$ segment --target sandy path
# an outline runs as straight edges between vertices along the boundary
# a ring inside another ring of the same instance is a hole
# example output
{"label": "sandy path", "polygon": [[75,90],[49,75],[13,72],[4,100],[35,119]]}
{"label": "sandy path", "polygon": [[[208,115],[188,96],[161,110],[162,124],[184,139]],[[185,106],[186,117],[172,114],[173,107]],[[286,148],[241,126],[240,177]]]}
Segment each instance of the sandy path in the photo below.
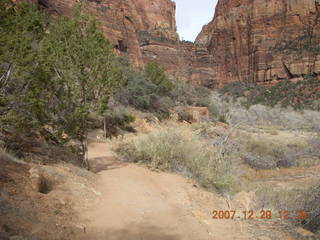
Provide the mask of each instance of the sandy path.
{"label": "sandy path", "polygon": [[218,240],[254,239],[244,230],[243,221],[235,220],[212,220],[210,213],[213,209],[222,210],[228,210],[228,205],[224,199],[193,186],[192,182],[183,177],[174,174],[153,172],[146,168],[121,162],[114,157],[108,147],[108,143],[91,143],[89,147],[90,164],[99,177],[99,182],[96,189],[101,195],[88,211],[81,213],[81,217],[84,221],[86,226],[86,233],[83,239],[131,240],[203,240],[211,239]]}

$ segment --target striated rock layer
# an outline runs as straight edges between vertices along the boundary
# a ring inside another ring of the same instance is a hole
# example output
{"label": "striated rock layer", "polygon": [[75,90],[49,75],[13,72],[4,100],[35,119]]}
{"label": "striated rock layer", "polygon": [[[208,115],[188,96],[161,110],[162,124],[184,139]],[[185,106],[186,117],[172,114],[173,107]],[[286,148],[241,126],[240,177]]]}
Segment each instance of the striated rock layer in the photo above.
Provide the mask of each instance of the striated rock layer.
{"label": "striated rock layer", "polygon": [[[119,52],[128,55],[135,65],[139,66],[143,66],[143,59],[140,47],[139,37],[145,33],[143,32],[152,33],[156,37],[168,39],[172,41],[177,41],[178,37],[176,33],[175,12],[175,4],[169,0],[159,0],[155,1],[141,0],[86,0],[86,7],[92,14],[96,16],[105,34],[112,42]],[[62,15],[71,15],[75,7],[80,1],[76,0],[38,0],[39,4],[41,5],[52,13]]]}
{"label": "striated rock layer", "polygon": [[[189,43],[181,42],[176,31],[175,11],[176,7],[175,3],[169,0],[86,0],[86,7],[91,13],[96,16],[106,36],[113,44],[117,52],[122,55],[128,56],[132,63],[137,67],[143,67],[147,62],[154,61],[158,62],[172,75],[180,79],[188,81],[191,80],[196,83],[203,84],[208,86],[213,82],[211,78],[213,74],[211,66],[212,62],[212,57],[207,53],[207,49],[202,47],[196,47]],[[59,15],[71,15],[75,7],[80,1],[76,0],[19,0],[22,1],[31,1],[37,3],[49,13]]]}
{"label": "striated rock layer", "polygon": [[298,79],[308,74],[318,75],[320,72],[320,30],[319,24],[320,10],[320,0],[219,0],[216,9],[214,19],[208,25],[204,26],[202,31],[196,39],[196,45],[206,48],[213,58],[212,68],[214,73],[213,80],[221,86],[234,81],[239,81],[254,82],[267,85],[275,83],[283,79]]}
{"label": "striated rock layer", "polygon": [[[308,74],[319,75],[320,68],[320,0],[219,0],[213,20],[205,26],[197,38],[195,44],[180,41],[176,29],[175,13],[176,7],[175,3],[169,0],[86,0],[86,8],[97,17],[105,34],[111,41],[119,54],[128,56],[134,65],[141,68],[146,62],[157,61],[172,75],[176,78],[209,87],[221,87],[230,82],[239,81],[253,82],[266,85],[275,83],[283,79],[290,79],[297,80]],[[71,15],[73,10],[80,0],[18,0],[36,2],[52,14],[65,15]]]}

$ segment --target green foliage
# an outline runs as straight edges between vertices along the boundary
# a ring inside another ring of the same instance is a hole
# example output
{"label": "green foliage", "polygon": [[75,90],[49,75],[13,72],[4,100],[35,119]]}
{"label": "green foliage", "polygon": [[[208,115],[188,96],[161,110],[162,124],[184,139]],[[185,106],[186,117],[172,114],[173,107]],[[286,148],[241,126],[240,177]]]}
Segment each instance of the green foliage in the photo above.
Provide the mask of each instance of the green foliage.
{"label": "green foliage", "polygon": [[[141,72],[135,70],[130,67],[125,59],[121,58],[119,59],[123,67],[127,77],[127,81],[124,87],[118,91],[114,99],[124,105],[129,105],[137,109],[145,111],[150,111],[158,114],[160,118],[168,116],[169,110],[173,105],[173,101],[170,97],[170,88],[174,86],[166,76],[162,68],[155,64],[151,64],[156,67],[153,73],[148,66],[152,65],[147,64],[145,71]],[[156,78],[160,75],[159,79]],[[146,72],[151,72],[150,74]]]}
{"label": "green foliage", "polygon": [[218,120],[220,122],[228,124],[226,123],[228,123],[225,115],[219,115]]}
{"label": "green foliage", "polygon": [[135,132],[133,131],[135,131],[133,127],[132,128],[130,124],[135,121],[135,116],[134,116],[128,112],[125,108],[121,107],[118,107],[115,109],[107,111],[104,117],[104,120],[106,137],[111,138],[112,136],[116,136],[120,134],[122,130],[123,131]]}
{"label": "green foliage", "polygon": [[174,87],[172,91],[170,93],[170,97],[176,104],[183,105],[188,105],[204,107],[205,106],[209,106],[210,102],[209,95],[210,97],[210,90],[206,88],[199,86],[195,86],[190,84],[183,81],[178,80],[174,82]]}
{"label": "green foliage", "polygon": [[39,133],[54,140],[58,143],[63,143],[71,138],[75,138],[81,141],[85,140],[88,128],[89,115],[93,112],[101,113],[106,109],[108,100],[112,93],[125,82],[126,78],[120,63],[114,55],[112,45],[105,39],[96,22],[93,18],[83,12],[83,7],[79,7],[72,18],[64,17],[58,17],[53,20],[48,29],[44,27],[48,25],[45,18],[36,7],[30,4],[14,4],[9,1],[1,1],[0,6],[0,111],[0,130],[23,133]]}
{"label": "green foliage", "polygon": [[168,78],[164,70],[158,63],[154,62],[151,62],[145,65],[144,74],[147,80],[151,82],[157,86],[157,89],[156,89],[159,94],[165,94],[171,91],[173,88],[174,87],[172,83]]}
{"label": "green foliage", "polygon": [[45,118],[46,112],[40,110],[45,104],[47,96],[47,83],[46,76],[42,71],[37,58],[37,46],[44,33],[44,18],[33,5],[24,4],[14,5],[9,1],[2,1],[0,4],[0,29],[1,33],[0,38],[0,120],[2,128],[20,129],[27,129],[37,127],[45,123]]}
{"label": "green foliage", "polygon": [[82,8],[78,7],[73,18],[63,17],[58,18],[49,28],[49,33],[45,35],[40,44],[39,53],[41,61],[48,73],[53,75],[54,83],[54,88],[57,94],[56,95],[59,100],[55,105],[54,110],[57,114],[57,120],[65,133],[74,138],[82,139],[86,135],[89,113],[94,109],[95,111],[102,112],[106,109],[108,100],[110,96],[125,80],[121,67],[114,56],[112,46],[99,29],[95,19],[82,13]]}
{"label": "green foliage", "polygon": [[[167,78],[162,68],[157,63],[150,63],[146,65],[145,70],[141,72],[131,69],[126,59],[121,58],[119,59],[122,64],[128,78],[126,85],[116,95],[115,100],[124,105],[129,105],[137,109],[154,112],[161,118],[167,118],[170,114],[170,110],[179,105],[209,106],[210,102],[210,90],[206,88],[198,86],[194,86],[185,82],[177,80],[176,81],[172,81]],[[156,76],[160,76],[158,80]]]}
{"label": "green foliage", "polygon": [[142,73],[138,72],[131,71],[128,75],[128,81],[126,87],[120,91],[117,95],[117,99],[122,103],[126,105],[130,105],[138,109],[145,110],[151,110],[153,107],[157,98],[156,90],[157,86],[151,82],[146,80]]}
{"label": "green foliage", "polygon": [[253,84],[244,83],[240,82],[232,83],[226,86],[219,91],[226,96],[231,96],[235,99],[237,98],[244,97],[246,101],[242,102],[247,108],[253,105],[260,104],[273,107],[279,105],[282,107],[292,107],[295,109],[308,109],[318,111],[320,110],[318,102],[320,99],[320,81],[316,78],[311,76],[307,76],[304,80],[294,83],[289,80],[282,80],[277,84],[271,87],[265,87]]}

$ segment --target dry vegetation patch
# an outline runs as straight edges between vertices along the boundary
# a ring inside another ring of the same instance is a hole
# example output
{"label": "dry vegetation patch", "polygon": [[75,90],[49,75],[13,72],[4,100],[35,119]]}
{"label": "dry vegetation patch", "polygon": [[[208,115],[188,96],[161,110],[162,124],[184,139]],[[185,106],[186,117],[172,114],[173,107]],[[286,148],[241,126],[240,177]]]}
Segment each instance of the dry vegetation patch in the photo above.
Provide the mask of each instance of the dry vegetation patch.
{"label": "dry vegetation patch", "polygon": [[126,137],[118,142],[115,151],[128,161],[144,163],[154,169],[166,170],[180,173],[189,177],[193,177],[203,186],[209,188],[214,188],[221,192],[227,190],[231,187],[233,180],[231,162],[231,158],[229,158],[229,153],[225,153],[221,148],[212,146],[203,138],[192,129],[189,124],[181,124],[170,121],[160,126],[155,131],[145,134],[132,137]]}

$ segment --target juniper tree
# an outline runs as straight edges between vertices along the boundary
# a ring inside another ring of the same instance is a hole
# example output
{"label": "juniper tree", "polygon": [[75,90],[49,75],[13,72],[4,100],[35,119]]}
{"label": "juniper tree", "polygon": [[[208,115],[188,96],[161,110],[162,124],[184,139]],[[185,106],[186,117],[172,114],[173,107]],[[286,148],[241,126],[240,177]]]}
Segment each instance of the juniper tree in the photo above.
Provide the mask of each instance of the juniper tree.
{"label": "juniper tree", "polygon": [[45,102],[42,90],[46,85],[44,74],[40,74],[41,70],[37,58],[37,45],[44,33],[44,17],[33,5],[27,4],[20,4],[16,5],[9,1],[3,0],[0,4],[0,98],[0,125],[2,129],[4,128],[14,130],[25,130],[36,127],[44,123],[45,108],[41,106]]}
{"label": "juniper tree", "polygon": [[116,59],[111,43],[105,38],[99,28],[95,19],[89,15],[83,13],[83,8],[79,7],[72,18],[63,16],[58,18],[51,25],[40,44],[39,52],[41,63],[45,68],[48,75],[54,74],[54,86],[57,100],[55,105],[56,119],[56,126],[60,126],[60,132],[63,132],[72,138],[78,139],[82,144],[82,150],[84,163],[88,166],[87,153],[88,120],[90,112],[98,112],[102,113],[107,107],[107,103],[110,96],[125,80],[125,76],[119,63]]}
{"label": "juniper tree", "polygon": [[166,74],[164,69],[156,62],[151,62],[145,65],[144,72],[146,79],[150,81],[157,86],[157,92],[160,94],[166,94],[170,92],[173,88],[173,85]]}

